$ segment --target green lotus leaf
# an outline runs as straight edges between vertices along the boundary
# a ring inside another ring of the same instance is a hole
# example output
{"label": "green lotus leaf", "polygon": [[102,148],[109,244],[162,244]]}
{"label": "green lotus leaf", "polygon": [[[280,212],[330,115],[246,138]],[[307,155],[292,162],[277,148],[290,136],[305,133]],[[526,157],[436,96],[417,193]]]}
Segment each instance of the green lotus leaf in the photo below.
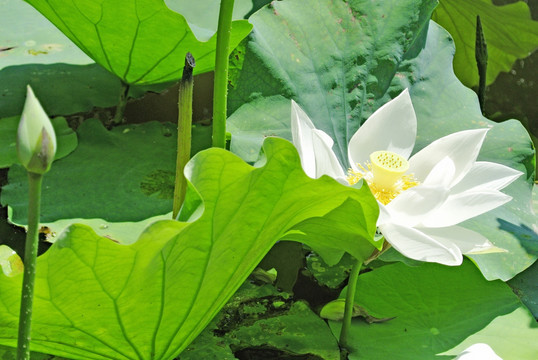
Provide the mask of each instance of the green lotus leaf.
{"label": "green lotus leaf", "polygon": [[[19,115],[22,110],[26,94],[26,87],[29,83],[37,95],[48,115],[65,115],[89,111],[94,107],[111,107],[116,105],[121,88],[120,79],[96,64],[48,20],[29,4],[19,0],[5,0],[0,3],[0,33],[4,34],[0,50],[0,93],[0,118]],[[132,86],[129,96],[138,97],[148,90],[159,91],[164,88],[153,86]]]}
{"label": "green lotus leaf", "polygon": [[[204,211],[196,221],[189,223],[170,220],[157,222],[147,228],[133,245],[121,245],[98,235],[86,225],[71,225],[44,255],[38,258],[32,330],[32,350],[75,359],[173,359],[200,333],[239,287],[275,242],[287,234],[301,231],[301,223],[314,218],[322,219],[343,204],[351,211],[348,224],[361,214],[367,226],[358,231],[352,241],[335,245],[343,250],[360,257],[360,242],[373,241],[378,212],[377,203],[366,186],[359,189],[343,186],[327,176],[313,181],[303,173],[296,149],[286,140],[271,137],[265,142],[266,165],[259,168],[252,167],[230,152],[220,149],[211,149],[198,153],[187,166],[186,174],[203,200]],[[20,292],[22,276],[10,278],[0,274],[0,344],[13,347],[16,343]],[[316,229],[325,233],[347,233],[337,224]],[[309,234],[304,234],[304,241],[308,242]],[[348,208],[351,200],[354,208]]]}
{"label": "green lotus leaf", "polygon": [[[181,77],[186,53],[191,52],[196,61],[195,73],[202,73],[213,70],[214,66],[216,35],[206,42],[198,41],[183,16],[169,9],[162,0],[115,0],[72,2],[53,0],[44,1],[28,0],[27,2],[33,6],[58,28],[83,51],[96,62],[129,84],[150,84],[174,81]],[[239,20],[232,23],[230,49],[234,48],[251,30],[251,26],[247,21]]]}
{"label": "green lotus leaf", "polygon": [[[450,267],[429,263],[424,263],[417,267],[409,267],[402,263],[387,265],[359,276],[354,300],[371,315],[378,318],[394,318],[385,322],[369,324],[361,320],[353,320],[350,330],[350,343],[353,350],[348,359],[355,360],[389,358],[397,360],[412,359],[437,359],[436,354],[449,350],[462,342],[469,336],[481,330],[497,317],[508,314],[519,308],[521,304],[508,286],[500,281],[487,281],[471,262],[466,260],[460,267]],[[342,322],[330,322],[331,327],[337,336]],[[516,342],[520,334],[513,332],[509,336]],[[502,358],[520,358],[513,353]],[[519,323],[518,328],[527,327],[523,324]],[[495,349],[496,344],[487,342]],[[536,328],[530,333],[536,335]],[[535,350],[537,346],[528,344]]]}

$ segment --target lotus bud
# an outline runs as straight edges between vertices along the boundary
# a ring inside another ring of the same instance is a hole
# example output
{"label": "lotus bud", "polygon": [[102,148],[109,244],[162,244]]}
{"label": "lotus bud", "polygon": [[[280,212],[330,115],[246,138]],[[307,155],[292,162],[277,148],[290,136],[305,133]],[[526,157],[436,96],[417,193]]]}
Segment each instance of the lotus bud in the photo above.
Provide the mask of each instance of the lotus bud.
{"label": "lotus bud", "polygon": [[30,172],[40,174],[44,174],[49,170],[54,158],[56,150],[56,136],[50,120],[29,85],[27,88],[27,95],[23,111],[21,117],[18,129],[17,144],[18,157],[23,166]]}

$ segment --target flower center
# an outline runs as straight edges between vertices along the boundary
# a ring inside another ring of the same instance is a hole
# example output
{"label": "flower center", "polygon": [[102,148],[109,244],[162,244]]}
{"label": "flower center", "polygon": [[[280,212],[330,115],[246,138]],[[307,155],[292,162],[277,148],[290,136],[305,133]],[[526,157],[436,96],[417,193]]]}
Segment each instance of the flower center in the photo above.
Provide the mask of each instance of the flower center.
{"label": "flower center", "polygon": [[386,205],[402,192],[419,184],[412,174],[405,174],[409,168],[409,164],[407,160],[401,156],[393,152],[387,151],[375,151],[370,156],[370,161],[364,166],[358,163],[359,171],[349,169],[347,179],[351,186],[363,178],[367,182],[373,194],[377,200]]}
{"label": "flower center", "polygon": [[392,188],[395,183],[405,174],[409,167],[407,160],[398,154],[388,151],[376,151],[370,155],[370,161],[372,166],[372,170],[375,181],[375,184],[382,188],[387,189]]}

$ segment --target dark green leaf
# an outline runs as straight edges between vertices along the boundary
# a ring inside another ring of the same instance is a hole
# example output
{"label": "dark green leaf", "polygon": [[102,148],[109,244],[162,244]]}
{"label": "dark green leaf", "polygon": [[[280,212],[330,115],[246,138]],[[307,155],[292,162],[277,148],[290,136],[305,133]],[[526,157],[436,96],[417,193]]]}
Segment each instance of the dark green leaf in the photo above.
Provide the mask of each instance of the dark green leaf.
{"label": "dark green leaf", "polygon": [[[0,119],[0,168],[10,167],[14,163],[19,163],[16,147],[17,133],[20,117],[20,115],[8,118]],[[51,120],[53,126],[56,134],[58,148],[55,155],[55,161],[68,155],[76,148],[78,143],[76,134],[68,126],[64,118],[59,117]]]}
{"label": "dark green leaf", "polygon": [[[163,124],[152,122],[141,125],[120,126],[108,132],[98,120],[88,120],[78,129],[79,146],[69,157],[56,162],[49,173],[44,177],[41,221],[47,223],[62,219],[97,218],[112,222],[140,221],[149,217],[167,213],[171,209],[175,169],[175,152],[177,135],[172,124]],[[2,203],[10,206],[13,210],[12,221],[18,224],[26,224],[27,220],[27,183],[25,170],[19,166],[15,166],[10,169],[9,182],[2,190]]]}
{"label": "dark green leaf", "polygon": [[[418,267],[409,267],[401,263],[384,266],[359,276],[355,298],[355,302],[364,307],[369,314],[378,318],[396,317],[386,322],[370,324],[360,320],[353,320],[350,341],[353,351],[349,358],[362,360],[388,358],[397,360],[404,359],[436,359],[436,354],[449,350],[490,323],[495,317],[510,313],[521,305],[508,286],[498,280],[492,282],[486,281],[470,261],[465,261],[460,267],[448,267],[437,264],[425,263]],[[338,333],[341,323],[331,321],[331,328]],[[494,343],[489,343],[495,349]]]}

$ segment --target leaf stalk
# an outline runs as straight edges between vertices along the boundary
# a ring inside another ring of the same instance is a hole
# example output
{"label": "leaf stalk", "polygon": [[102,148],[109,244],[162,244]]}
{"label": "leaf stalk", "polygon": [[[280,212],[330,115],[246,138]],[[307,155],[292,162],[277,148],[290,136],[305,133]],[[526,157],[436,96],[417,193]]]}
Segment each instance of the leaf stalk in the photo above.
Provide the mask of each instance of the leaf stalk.
{"label": "leaf stalk", "polygon": [[220,6],[217,36],[214,87],[213,110],[213,120],[212,147],[226,148],[226,128],[227,106],[228,67],[228,58],[230,43],[231,26],[234,0],[221,0]]}
{"label": "leaf stalk", "polygon": [[121,84],[120,94],[119,101],[117,105],[114,117],[111,122],[111,125],[118,125],[122,123],[123,121],[126,107],[128,98],[128,94],[130,87],[130,85],[122,81]]}
{"label": "leaf stalk", "polygon": [[341,348],[350,351],[351,349],[349,342],[349,330],[351,326],[351,322],[353,314],[353,310],[356,288],[358,278],[360,270],[362,265],[362,261],[356,258],[355,260],[350,273],[348,282],[345,303],[343,322],[340,334],[339,343]]}

